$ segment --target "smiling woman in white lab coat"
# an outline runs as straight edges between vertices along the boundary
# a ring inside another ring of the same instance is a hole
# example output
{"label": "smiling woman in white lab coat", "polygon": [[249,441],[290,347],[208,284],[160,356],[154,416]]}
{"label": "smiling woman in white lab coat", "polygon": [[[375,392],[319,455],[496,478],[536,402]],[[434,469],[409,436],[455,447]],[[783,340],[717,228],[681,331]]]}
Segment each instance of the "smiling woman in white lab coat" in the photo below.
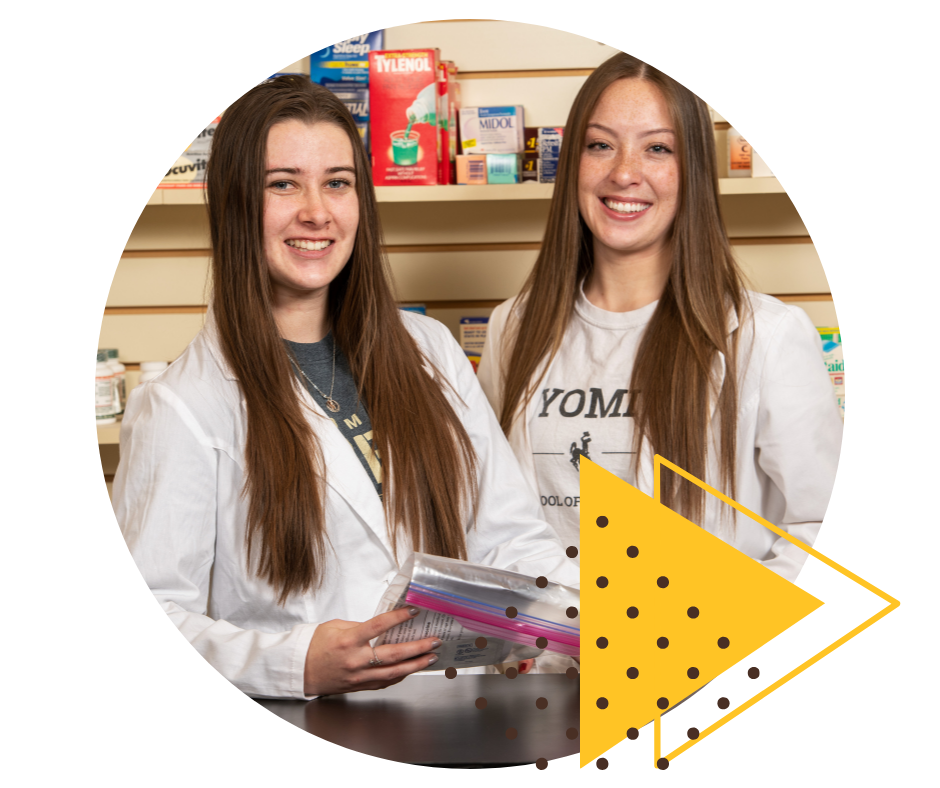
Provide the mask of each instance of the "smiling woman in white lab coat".
{"label": "smiling woman in white lab coat", "polygon": [[[812,546],[833,489],[843,430],[823,358],[819,335],[803,311],[767,295],[748,291],[733,255],[721,215],[713,125],[707,105],[679,82],[623,52],[605,62],[585,81],[570,111],[544,240],[536,263],[519,296],[497,307],[491,320],[478,376],[533,488],[539,492],[544,515],[566,542],[579,543],[578,470],[584,457],[652,495],[654,451]],[[808,554],[747,517],[731,522],[728,506],[668,470],[662,477],[663,502],[787,579],[795,580]]]}
{"label": "smiling woman in white lab coat", "polygon": [[413,614],[406,608],[370,618],[399,565],[413,548],[578,585],[577,569],[525,490],[521,473],[464,355],[441,323],[397,310],[389,280],[367,158],[353,121],[338,98],[306,79],[282,77],[253,88],[225,112],[215,134],[207,181],[213,260],[213,294],[206,327],[165,373],[132,392],[121,431],[121,463],[114,482],[115,511],[129,548],[150,588],[181,632],[227,678],[251,696],[294,698],[386,686],[436,662],[434,638],[372,648],[368,641]]}

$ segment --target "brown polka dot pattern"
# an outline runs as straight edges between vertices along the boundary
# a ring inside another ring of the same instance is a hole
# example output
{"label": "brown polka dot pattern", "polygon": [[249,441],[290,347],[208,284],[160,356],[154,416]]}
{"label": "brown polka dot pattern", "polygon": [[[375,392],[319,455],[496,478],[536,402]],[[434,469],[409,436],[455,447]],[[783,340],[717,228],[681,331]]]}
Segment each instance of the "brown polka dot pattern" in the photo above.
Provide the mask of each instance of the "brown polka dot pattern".
{"label": "brown polka dot pattern", "polygon": [[729,639],[726,637],[720,637],[717,642],[718,648],[725,649],[729,647],[730,643]]}
{"label": "brown polka dot pattern", "polygon": [[538,710],[542,710],[546,709],[548,705],[548,701],[545,697],[541,697],[536,700],[535,704]]}
{"label": "brown polka dot pattern", "polygon": [[660,758],[657,762],[657,768],[661,770],[665,770],[669,767],[669,762],[667,758]]}
{"label": "brown polka dot pattern", "polygon": [[512,606],[507,607],[505,612],[507,617],[511,619],[517,617],[518,613],[517,609]]}
{"label": "brown polka dot pattern", "polygon": [[540,770],[545,770],[548,765],[547,759],[543,758],[539,758],[536,762],[536,767]]}
{"label": "brown polka dot pattern", "polygon": [[476,698],[475,704],[476,708],[482,710],[486,708],[488,703],[486,698],[482,697]]}
{"label": "brown polka dot pattern", "polygon": [[635,667],[630,667],[626,672],[627,677],[630,679],[635,679],[638,677],[639,673],[638,669]]}
{"label": "brown polka dot pattern", "polygon": [[606,770],[609,764],[606,758],[601,758],[597,759],[596,765],[599,770]]}
{"label": "brown polka dot pattern", "polygon": [[608,579],[603,576],[597,578],[596,583],[597,586],[602,589],[607,587],[609,583]]}
{"label": "brown polka dot pattern", "polygon": [[669,708],[669,703],[668,699],[664,697],[660,697],[657,701],[657,707],[662,710]]}
{"label": "brown polka dot pattern", "polygon": [[626,612],[628,618],[633,619],[637,618],[639,614],[639,610],[634,606],[629,607]]}
{"label": "brown polka dot pattern", "polygon": [[664,649],[668,647],[669,643],[668,638],[664,637],[660,637],[657,641],[657,645],[660,649]]}
{"label": "brown polka dot pattern", "polygon": [[603,528],[607,526],[609,522],[608,518],[605,516],[599,516],[596,521],[596,523],[599,527]]}
{"label": "brown polka dot pattern", "polygon": [[723,710],[729,708],[731,702],[727,698],[723,697],[718,700],[717,704],[719,708]]}
{"label": "brown polka dot pattern", "polygon": [[517,729],[513,728],[508,728],[505,733],[506,739],[512,740],[516,739],[518,735]]}
{"label": "brown polka dot pattern", "polygon": [[536,584],[538,588],[544,588],[548,586],[548,582],[547,577],[541,576],[536,579]]}
{"label": "brown polka dot pattern", "polygon": [[566,613],[567,617],[574,618],[578,616],[579,612],[578,608],[572,606],[567,608]]}
{"label": "brown polka dot pattern", "polygon": [[609,643],[606,637],[601,637],[596,640],[598,648],[602,649],[606,649]]}
{"label": "brown polka dot pattern", "polygon": [[453,667],[448,667],[445,671],[445,677],[448,679],[454,679],[457,675],[457,670]]}
{"label": "brown polka dot pattern", "polygon": [[700,732],[697,728],[693,727],[687,730],[687,735],[690,740],[695,740],[699,738]]}
{"label": "brown polka dot pattern", "polygon": [[540,637],[536,639],[536,647],[543,649],[547,648],[548,644],[548,639],[544,637]]}
{"label": "brown polka dot pattern", "polygon": [[606,709],[609,705],[609,701],[603,697],[599,697],[596,702],[597,707],[602,710]]}
{"label": "brown polka dot pattern", "polygon": [[752,667],[748,669],[748,677],[752,679],[757,679],[760,675],[760,670],[756,667]]}
{"label": "brown polka dot pattern", "polygon": [[632,727],[628,729],[626,734],[628,739],[632,740],[636,740],[639,736],[639,732],[637,728]]}
{"label": "brown polka dot pattern", "polygon": [[571,546],[566,549],[566,554],[569,558],[573,558],[577,557],[579,553],[578,548],[574,546]]}
{"label": "brown polka dot pattern", "polygon": [[573,679],[578,677],[579,673],[578,669],[574,667],[569,667],[566,671],[566,675],[569,679]]}
{"label": "brown polka dot pattern", "polygon": [[669,586],[669,581],[667,577],[662,576],[657,579],[657,586],[663,589]]}
{"label": "brown polka dot pattern", "polygon": [[687,676],[691,679],[696,679],[700,676],[700,671],[695,667],[690,667],[687,672]]}
{"label": "brown polka dot pattern", "polygon": [[505,674],[508,679],[515,679],[518,675],[518,671],[515,667],[511,667],[506,670]]}
{"label": "brown polka dot pattern", "polygon": [[692,619],[696,619],[700,614],[700,610],[696,607],[693,606],[688,608],[687,613],[688,617]]}
{"label": "brown polka dot pattern", "polygon": [[571,727],[566,730],[566,736],[569,740],[573,740],[578,737],[578,729]]}
{"label": "brown polka dot pattern", "polygon": [[628,557],[633,558],[637,557],[639,553],[638,547],[634,546],[628,547],[626,552]]}
{"label": "brown polka dot pattern", "polygon": [[480,649],[486,648],[487,644],[487,639],[481,636],[477,638],[474,642],[475,646]]}

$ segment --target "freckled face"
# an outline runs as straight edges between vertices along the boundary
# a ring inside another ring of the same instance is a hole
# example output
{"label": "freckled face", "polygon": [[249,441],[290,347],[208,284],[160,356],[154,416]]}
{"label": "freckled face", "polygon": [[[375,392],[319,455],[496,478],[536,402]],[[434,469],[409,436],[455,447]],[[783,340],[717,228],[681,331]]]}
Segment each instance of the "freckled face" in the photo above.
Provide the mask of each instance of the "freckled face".
{"label": "freckled face", "polygon": [[307,124],[296,119],[275,124],[270,130],[267,141],[263,223],[265,258],[276,295],[321,297],[351,257],[359,220],[359,206],[355,186],[355,169],[351,140],[342,128],[331,123]]}
{"label": "freckled face", "polygon": [[602,93],[588,124],[581,154],[579,173],[579,209],[594,238],[595,259],[619,260],[638,254],[664,254],[678,206],[680,166],[676,152],[676,136],[669,108],[659,88],[644,79],[621,79],[611,85]]}

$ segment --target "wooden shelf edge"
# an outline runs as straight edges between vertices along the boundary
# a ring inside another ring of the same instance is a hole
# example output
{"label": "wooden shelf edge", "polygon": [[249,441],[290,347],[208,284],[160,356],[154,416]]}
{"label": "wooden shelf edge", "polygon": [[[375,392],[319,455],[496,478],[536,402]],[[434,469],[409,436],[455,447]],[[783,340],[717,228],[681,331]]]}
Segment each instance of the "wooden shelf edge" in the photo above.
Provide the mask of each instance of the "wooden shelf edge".
{"label": "wooden shelf edge", "polygon": [[[375,186],[377,201],[381,203],[401,203],[487,201],[547,200],[553,196],[554,184],[532,183],[521,184],[397,186]],[[721,195],[782,194],[786,193],[776,177],[761,178],[719,178],[719,190]],[[161,189],[148,201],[148,205],[205,205],[204,190],[200,189]]]}

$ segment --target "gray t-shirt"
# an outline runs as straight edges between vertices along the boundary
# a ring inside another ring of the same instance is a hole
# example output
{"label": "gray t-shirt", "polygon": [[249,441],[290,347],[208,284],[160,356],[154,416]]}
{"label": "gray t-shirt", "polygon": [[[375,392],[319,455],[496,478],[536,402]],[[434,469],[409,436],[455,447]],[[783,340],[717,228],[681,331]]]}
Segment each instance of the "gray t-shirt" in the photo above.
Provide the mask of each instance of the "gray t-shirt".
{"label": "gray t-shirt", "polygon": [[[374,449],[372,427],[364,402],[359,400],[355,382],[344,354],[337,347],[335,358],[335,382],[333,378],[333,338],[331,333],[318,343],[300,343],[284,340],[285,344],[292,353],[306,376],[320,389],[322,395],[302,376],[298,376],[313,398],[349,442],[374,485],[378,496],[382,498],[382,468],[379,456]],[[332,398],[341,408],[334,413],[327,406],[327,397],[331,391],[332,380]]]}

